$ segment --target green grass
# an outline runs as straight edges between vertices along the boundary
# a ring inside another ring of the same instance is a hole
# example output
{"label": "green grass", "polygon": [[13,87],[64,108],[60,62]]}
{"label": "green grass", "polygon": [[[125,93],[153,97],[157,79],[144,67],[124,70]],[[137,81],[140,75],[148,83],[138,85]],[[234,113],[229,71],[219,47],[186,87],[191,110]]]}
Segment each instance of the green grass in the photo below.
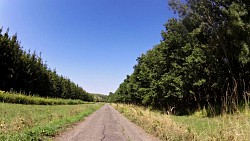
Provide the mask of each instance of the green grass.
{"label": "green grass", "polygon": [[133,105],[117,104],[112,104],[112,106],[122,113],[125,116],[133,122],[140,126],[144,129],[149,133],[160,138],[162,140],[170,140],[168,141],[177,140],[185,140],[211,141],[246,141],[250,140],[250,110],[247,110],[230,115],[219,116],[210,118],[201,115],[204,115],[200,112],[195,113],[194,115],[186,116],[178,116],[163,114],[158,111],[153,111],[149,109]]}
{"label": "green grass", "polygon": [[24,105],[18,104],[0,103],[0,140],[3,141],[31,140],[48,140],[52,137],[58,132],[61,131],[73,123],[81,120],[102,106],[104,104],[94,104],[72,105]]}
{"label": "green grass", "polygon": [[180,125],[182,125],[186,126],[189,131],[195,134],[195,138],[198,140],[229,140],[246,141],[250,139],[250,116],[249,114],[244,112],[245,113],[237,113],[232,115],[228,115],[213,117],[213,118],[197,116],[198,115],[184,116],[171,116],[171,117],[174,121]]}
{"label": "green grass", "polygon": [[45,98],[34,96],[29,96],[21,94],[15,93],[17,94],[1,91],[0,92],[0,102],[9,103],[26,104],[44,105],[68,105],[81,104],[88,103],[81,100],[72,100],[68,99],[50,98]]}

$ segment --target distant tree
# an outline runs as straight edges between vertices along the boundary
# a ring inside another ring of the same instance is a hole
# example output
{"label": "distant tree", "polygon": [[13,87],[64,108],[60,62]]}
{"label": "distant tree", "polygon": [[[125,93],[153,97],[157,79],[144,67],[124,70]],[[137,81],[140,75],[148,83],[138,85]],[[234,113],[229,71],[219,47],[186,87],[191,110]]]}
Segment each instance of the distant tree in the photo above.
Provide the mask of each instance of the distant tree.
{"label": "distant tree", "polygon": [[2,33],[2,27],[0,30],[0,89],[3,90],[8,91],[12,90],[16,91],[20,91],[26,94],[31,94],[38,95],[44,97],[53,97],[75,99],[79,99],[89,101],[93,101],[93,97],[85,91],[80,87],[68,79],[62,76],[59,76],[56,72],[56,70],[52,70],[48,68],[46,63],[42,62],[41,53],[39,57],[35,52],[31,53],[30,49],[28,52],[22,50],[19,43],[17,39],[17,35],[10,37],[8,34],[8,30],[4,33]]}

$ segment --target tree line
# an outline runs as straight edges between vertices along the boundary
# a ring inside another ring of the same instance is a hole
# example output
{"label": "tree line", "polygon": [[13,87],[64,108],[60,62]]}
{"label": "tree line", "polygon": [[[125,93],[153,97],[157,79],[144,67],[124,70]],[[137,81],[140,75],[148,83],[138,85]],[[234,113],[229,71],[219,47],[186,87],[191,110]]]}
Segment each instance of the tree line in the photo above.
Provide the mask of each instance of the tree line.
{"label": "tree line", "polygon": [[95,93],[91,93],[93,96],[94,102],[107,102],[108,95],[100,94]]}
{"label": "tree line", "polygon": [[51,70],[46,63],[42,60],[41,55],[39,55],[35,52],[28,51],[24,51],[20,45],[20,43],[17,39],[17,35],[9,36],[9,28],[4,34],[1,27],[0,32],[0,90],[9,91],[14,91],[21,92],[28,95],[35,95],[43,97],[63,98],[68,99],[78,99],[86,101],[93,101],[93,96],[88,93],[79,86],[73,82],[68,78],[57,74],[56,70]]}
{"label": "tree line", "polygon": [[115,102],[122,102],[136,104],[170,111],[174,111],[178,114],[189,114],[201,109],[205,108],[212,114],[228,113],[233,112],[241,105],[248,102],[250,93],[250,0],[188,0],[184,1],[176,0],[169,0],[169,6],[180,17],[169,19],[165,25],[165,29],[161,34],[162,37],[161,42],[150,50],[138,57],[137,63],[134,67],[134,72],[126,78],[116,91],[115,93],[110,93],[109,100]]}

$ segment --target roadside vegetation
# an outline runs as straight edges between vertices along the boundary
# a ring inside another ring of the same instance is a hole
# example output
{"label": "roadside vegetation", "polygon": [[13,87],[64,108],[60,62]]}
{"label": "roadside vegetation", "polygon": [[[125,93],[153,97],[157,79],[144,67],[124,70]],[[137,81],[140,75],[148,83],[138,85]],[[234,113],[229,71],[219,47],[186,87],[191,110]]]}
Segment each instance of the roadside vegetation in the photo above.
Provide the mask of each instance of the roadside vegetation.
{"label": "roadside vegetation", "polygon": [[246,110],[242,112],[238,112],[237,114],[220,116],[210,118],[206,116],[206,112],[204,110],[188,116],[179,116],[169,115],[161,111],[157,111],[147,108],[137,106],[133,105],[119,104],[111,104],[111,105],[129,119],[144,129],[149,133],[160,138],[162,140],[170,140],[168,141],[176,140],[191,141],[195,140],[204,141],[210,140],[209,141],[225,140],[236,141],[246,141],[250,139],[250,111]]}
{"label": "roadside vegetation", "polygon": [[109,100],[113,102],[120,102],[146,106],[165,111],[172,111],[176,114],[181,115],[185,115],[192,114],[204,108],[208,111],[209,116],[213,116],[228,113],[234,113],[249,100],[250,92],[250,5],[249,0],[169,0],[169,7],[180,17],[169,19],[165,26],[165,30],[162,31],[162,38],[160,43],[137,58],[137,63],[134,67],[134,72],[126,77],[124,81],[115,92],[110,94]]}
{"label": "roadside vegetation", "polygon": [[103,104],[100,103],[96,104],[91,104],[69,105],[26,105],[18,104],[0,103],[0,109],[1,113],[0,120],[0,140],[3,141],[34,140],[48,140],[54,136],[60,131],[64,130],[65,128],[69,126],[73,123],[81,120],[102,106]]}
{"label": "roadside vegetation", "polygon": [[221,116],[217,116],[212,118],[203,116],[198,112],[193,115],[187,116],[170,116],[175,122],[182,126],[186,126],[189,131],[194,134],[194,136],[196,140],[207,141],[214,140],[219,141],[217,140],[228,141],[248,141],[250,138],[250,112],[248,109],[248,111],[236,113],[234,114],[229,114]]}
{"label": "roadside vegetation", "polygon": [[[134,67],[133,73],[127,76],[115,92],[109,94],[108,101],[116,103],[125,103],[123,104],[112,104],[115,108],[147,131],[163,140],[220,140],[245,141],[250,139],[250,111],[249,109],[250,99],[250,5],[249,0],[169,0],[169,6],[178,17],[170,19],[166,22],[165,27],[161,34],[162,39],[160,43],[137,58],[137,63]],[[150,109],[136,106],[135,105],[150,107]]]}
{"label": "roadside vegetation", "polygon": [[181,126],[175,123],[170,117],[170,116],[159,113],[161,112],[153,111],[149,110],[151,109],[146,109],[146,108],[133,105],[119,104],[111,104],[114,108],[120,112],[126,117],[130,120],[135,123],[139,126],[143,128],[146,132],[155,136],[162,140],[170,140],[168,141],[175,140],[191,140],[193,139],[193,135],[189,132],[185,126]]}
{"label": "roadside vegetation", "polygon": [[88,103],[90,102],[85,102],[81,100],[62,99],[58,98],[44,98],[36,96],[28,96],[23,94],[15,93],[5,92],[0,90],[0,102],[7,103],[23,104],[27,104],[44,105],[70,105],[81,104]]}

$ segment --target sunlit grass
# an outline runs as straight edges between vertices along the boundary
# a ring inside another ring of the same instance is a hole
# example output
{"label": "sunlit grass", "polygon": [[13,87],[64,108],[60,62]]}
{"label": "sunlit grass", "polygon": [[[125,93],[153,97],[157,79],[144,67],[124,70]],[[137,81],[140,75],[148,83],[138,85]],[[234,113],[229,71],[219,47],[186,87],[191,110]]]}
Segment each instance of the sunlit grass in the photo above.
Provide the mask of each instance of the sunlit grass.
{"label": "sunlit grass", "polygon": [[181,125],[187,126],[189,130],[194,133],[197,139],[202,140],[229,140],[242,141],[246,141],[250,139],[250,117],[248,114],[242,113],[238,113],[233,115],[229,115],[219,116],[211,118],[207,117],[201,117],[193,115],[191,116],[171,116],[172,119],[177,123]]}
{"label": "sunlit grass", "polygon": [[172,140],[170,141],[177,140],[193,140],[193,134],[189,132],[185,126],[181,126],[177,124],[171,119],[169,115],[161,114],[160,112],[154,111],[141,107],[132,105],[118,104],[112,104],[113,107],[123,114],[129,119],[133,122],[142,127],[147,132],[155,136],[160,138],[162,140]]}
{"label": "sunlit grass", "polygon": [[250,138],[250,117],[249,110],[246,110],[240,113],[240,112],[230,115],[226,115],[214,117],[209,118],[198,113],[188,116],[178,116],[163,114],[157,111],[153,111],[147,108],[132,105],[118,104],[113,104],[111,105],[132,121],[146,130],[147,132],[156,136],[163,140],[187,140],[210,141],[248,141]]}
{"label": "sunlit grass", "polygon": [[0,103],[0,140],[37,140],[44,139],[49,136],[50,137],[54,135],[64,127],[74,122],[81,120],[86,116],[90,114],[94,111],[101,107],[104,104],[94,104],[72,105],[28,105],[16,104]]}
{"label": "sunlit grass", "polygon": [[62,99],[56,98],[45,98],[34,96],[29,96],[17,93],[12,93],[1,91],[0,92],[0,102],[10,103],[27,104],[44,105],[57,105],[72,104],[81,104],[88,103],[81,100]]}

